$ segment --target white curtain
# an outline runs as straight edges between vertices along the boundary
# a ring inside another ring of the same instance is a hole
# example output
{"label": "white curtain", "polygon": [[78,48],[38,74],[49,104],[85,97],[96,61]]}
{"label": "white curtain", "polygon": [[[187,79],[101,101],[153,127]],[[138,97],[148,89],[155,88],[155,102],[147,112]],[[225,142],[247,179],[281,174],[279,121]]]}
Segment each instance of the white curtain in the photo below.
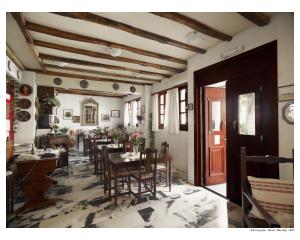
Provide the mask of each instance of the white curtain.
{"label": "white curtain", "polygon": [[130,126],[135,127],[136,127],[137,121],[137,103],[136,101],[132,101],[131,104],[132,115],[131,113],[132,120],[131,123],[132,121],[132,125]]}
{"label": "white curtain", "polygon": [[179,134],[179,100],[178,89],[176,88],[174,89],[172,89],[167,92],[166,101],[165,119],[164,124],[164,128],[167,129],[168,129],[169,133]]}
{"label": "white curtain", "polygon": [[157,132],[158,130],[158,94],[156,94],[152,96],[152,131]]}
{"label": "white curtain", "polygon": [[128,127],[128,124],[130,120],[129,121],[128,107],[128,103],[125,103],[124,106],[124,126],[127,127]]}

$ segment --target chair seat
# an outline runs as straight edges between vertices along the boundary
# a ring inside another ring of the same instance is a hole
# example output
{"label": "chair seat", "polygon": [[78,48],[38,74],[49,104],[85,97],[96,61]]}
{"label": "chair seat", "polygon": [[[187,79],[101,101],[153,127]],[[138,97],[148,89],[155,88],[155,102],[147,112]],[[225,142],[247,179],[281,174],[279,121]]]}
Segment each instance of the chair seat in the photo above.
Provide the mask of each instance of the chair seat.
{"label": "chair seat", "polygon": [[141,173],[141,177],[140,179],[139,174],[138,172],[134,172],[133,174],[132,172],[132,175],[134,178],[144,180],[154,178],[154,174],[152,173]]}
{"label": "chair seat", "polygon": [[166,165],[164,164],[157,164],[157,169],[158,171],[162,170],[166,171],[167,169]]}

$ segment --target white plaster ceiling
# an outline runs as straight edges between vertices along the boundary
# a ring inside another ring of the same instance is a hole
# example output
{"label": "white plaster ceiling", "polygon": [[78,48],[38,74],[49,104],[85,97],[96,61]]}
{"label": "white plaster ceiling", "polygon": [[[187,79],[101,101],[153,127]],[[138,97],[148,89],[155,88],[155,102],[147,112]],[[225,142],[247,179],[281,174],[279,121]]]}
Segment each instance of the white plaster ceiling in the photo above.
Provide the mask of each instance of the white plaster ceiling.
{"label": "white plaster ceiling", "polygon": [[[120,30],[85,21],[68,18],[50,13],[33,13],[27,12],[23,14],[26,20],[35,23],[70,32],[84,35],[114,42],[145,50],[163,54],[182,59],[187,60],[197,54],[197,53],[137,36]],[[125,12],[114,13],[110,12],[94,13],[98,15],[167,37],[182,42],[187,43],[185,36],[194,29],[164,18],[154,15],[150,13],[138,12],[131,13]],[[228,12],[222,13],[182,12],[182,14],[233,37],[240,32],[255,25],[237,13]],[[38,69],[40,68],[28,46],[18,26],[10,14],[7,14],[7,42],[24,65],[24,67]],[[96,62],[113,65],[120,66],[173,75],[174,73],[168,71],[136,64],[122,62],[91,57],[42,47],[36,47],[38,52],[58,56]],[[64,39],[57,36],[52,36],[36,32],[30,31],[30,33],[34,39],[98,52],[105,53],[105,46]],[[128,51],[122,50],[122,57],[130,58],[182,69],[187,68],[184,65],[172,62],[133,53]],[[206,35],[203,41],[196,43],[188,43],[207,50],[221,41]],[[106,72],[133,75],[130,71],[113,70],[96,67],[92,67],[70,64],[67,66],[101,71]],[[49,68],[49,70],[80,74],[80,73],[69,70],[58,70]],[[139,74],[142,77],[156,79],[162,79],[161,77]],[[56,64],[56,62],[45,60],[46,63]],[[83,73],[81,74],[94,76],[95,74]],[[131,79],[126,79],[129,81],[136,81]],[[115,78],[116,80],[122,78]]]}

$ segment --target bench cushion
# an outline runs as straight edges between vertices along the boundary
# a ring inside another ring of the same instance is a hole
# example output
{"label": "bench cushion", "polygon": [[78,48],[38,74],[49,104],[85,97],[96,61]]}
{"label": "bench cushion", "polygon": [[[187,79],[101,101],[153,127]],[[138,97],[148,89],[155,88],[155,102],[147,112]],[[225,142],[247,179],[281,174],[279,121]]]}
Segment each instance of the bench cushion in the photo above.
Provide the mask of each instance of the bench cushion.
{"label": "bench cushion", "polygon": [[[265,210],[283,227],[293,227],[294,201],[294,185],[293,181],[287,180],[276,179],[264,178],[256,178],[248,175],[248,180],[251,186],[252,191],[252,195]],[[259,212],[254,206],[251,211],[251,214],[258,218],[263,218]]]}

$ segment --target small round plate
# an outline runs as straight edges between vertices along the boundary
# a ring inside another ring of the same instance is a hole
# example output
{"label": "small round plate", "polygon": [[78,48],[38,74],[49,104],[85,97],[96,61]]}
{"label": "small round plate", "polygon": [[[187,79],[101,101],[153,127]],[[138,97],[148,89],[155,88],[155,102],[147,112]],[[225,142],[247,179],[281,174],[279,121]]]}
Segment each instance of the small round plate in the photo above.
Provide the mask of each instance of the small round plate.
{"label": "small round plate", "polygon": [[22,109],[27,109],[31,107],[31,101],[29,99],[21,98],[23,99],[19,99],[18,102],[18,107]]}
{"label": "small round plate", "polygon": [[31,86],[27,84],[24,84],[19,87],[19,91],[22,96],[30,96],[32,94],[33,90]]}
{"label": "small round plate", "polygon": [[81,82],[80,80],[80,87],[86,89],[89,85],[89,84],[86,80],[82,80]]}
{"label": "small round plate", "polygon": [[113,85],[113,89],[116,90],[120,89],[119,88],[119,84],[115,83]]}
{"label": "small round plate", "polygon": [[61,85],[62,83],[62,79],[60,78],[54,78],[54,80],[53,81],[55,85]]}
{"label": "small round plate", "polygon": [[25,122],[29,120],[31,118],[31,114],[29,112],[25,111],[21,111],[17,113],[17,120],[22,121],[20,122]]}
{"label": "small round plate", "polygon": [[132,87],[131,85],[130,90],[133,94],[136,90],[137,89],[133,86]]}

